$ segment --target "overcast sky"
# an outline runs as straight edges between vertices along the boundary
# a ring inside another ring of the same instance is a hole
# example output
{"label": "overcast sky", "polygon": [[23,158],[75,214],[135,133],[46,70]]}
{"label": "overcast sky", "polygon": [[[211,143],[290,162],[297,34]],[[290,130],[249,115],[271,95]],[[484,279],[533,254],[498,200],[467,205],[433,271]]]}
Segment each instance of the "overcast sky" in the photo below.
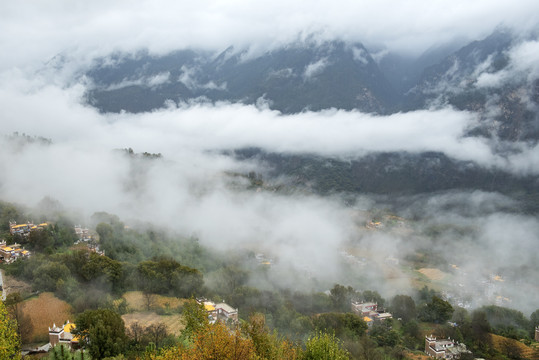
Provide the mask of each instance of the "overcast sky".
{"label": "overcast sky", "polygon": [[145,47],[157,52],[187,47],[223,49],[231,45],[240,46],[250,45],[265,49],[313,33],[324,37],[363,42],[367,44],[382,44],[392,50],[417,53],[433,45],[456,38],[479,39],[489,34],[498,24],[521,30],[537,24],[539,17],[539,2],[532,0],[495,1],[489,0],[455,0],[451,1],[429,0],[400,1],[396,0],[308,0],[303,1],[263,0],[213,0],[191,1],[156,0],[137,1],[119,0],[74,1],[66,0],[29,1],[0,1],[0,44],[2,48],[1,68],[19,66],[46,61],[60,52],[74,52],[88,56],[102,55],[114,50],[134,50]]}

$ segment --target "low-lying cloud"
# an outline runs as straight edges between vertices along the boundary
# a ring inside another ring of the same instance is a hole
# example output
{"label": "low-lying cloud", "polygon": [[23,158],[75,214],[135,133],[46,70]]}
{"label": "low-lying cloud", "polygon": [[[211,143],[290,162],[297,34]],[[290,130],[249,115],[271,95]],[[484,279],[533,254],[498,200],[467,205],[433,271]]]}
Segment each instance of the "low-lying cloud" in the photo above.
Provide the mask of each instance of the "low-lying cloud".
{"label": "low-lying cloud", "polygon": [[[29,205],[36,204],[45,196],[50,196],[74,211],[88,216],[97,211],[116,213],[124,219],[138,219],[164,225],[174,224],[174,230],[188,234],[197,234],[203,244],[221,249],[238,248],[262,251],[278,259],[281,265],[323,280],[327,283],[342,281],[383,291],[386,296],[407,289],[384,287],[376,262],[360,259],[343,272],[343,253],[352,245],[366,250],[382,263],[397,263],[406,255],[428,247],[461,269],[462,285],[471,290],[478,285],[472,275],[512,274],[524,265],[536,272],[537,259],[533,251],[539,224],[534,217],[513,214],[510,200],[495,195],[480,193],[427,196],[428,202],[412,200],[402,213],[412,218],[414,206],[424,209],[425,223],[416,223],[413,234],[406,230],[394,233],[374,232],[363,229],[368,218],[357,219],[342,199],[295,193],[287,196],[269,191],[254,192],[246,190],[248,183],[235,184],[225,172],[245,173],[259,170],[259,164],[238,162],[222,154],[224,150],[252,146],[272,151],[355,158],[374,152],[403,151],[414,153],[437,151],[459,160],[473,161],[482,166],[499,168],[519,174],[537,174],[539,159],[537,148],[522,143],[518,152],[504,157],[494,152],[492,140],[464,136],[477,123],[476,114],[447,107],[382,116],[334,109],[285,115],[267,108],[241,104],[196,102],[176,104],[173,100],[166,108],[149,113],[133,114],[102,114],[82,102],[86,88],[84,83],[60,86],[39,75],[30,76],[15,70],[1,73],[0,89],[1,125],[6,135],[16,132],[46,137],[54,140],[52,145],[32,144],[22,148],[12,147],[9,140],[4,140],[0,157],[0,198]],[[111,149],[131,147],[137,152],[162,153],[165,158],[151,161],[131,158]],[[438,235],[439,243],[432,243],[422,230],[443,224],[452,226]],[[377,210],[377,199],[359,200],[355,204],[368,204],[367,210]],[[463,235],[451,228],[473,228]],[[350,269],[357,271],[362,282],[351,275]],[[492,253],[501,261],[494,264],[490,262]],[[532,307],[515,297],[515,304]],[[393,265],[391,271],[402,275],[398,267]],[[476,209],[466,213],[461,209]]]}
{"label": "low-lying cloud", "polygon": [[[533,40],[521,42],[507,51],[506,55],[508,59],[508,66],[502,70],[494,73],[488,71],[488,65],[483,68],[484,71],[478,76],[477,83],[477,87],[498,87],[516,82],[523,81],[532,82],[539,77],[539,67],[537,60],[539,57],[539,41]],[[493,60],[490,58],[488,64]]]}
{"label": "low-lying cloud", "polygon": [[16,72],[3,75],[3,85],[0,89],[0,102],[4,110],[3,119],[3,131],[8,134],[16,131],[48,137],[60,143],[67,141],[81,147],[96,146],[107,149],[122,147],[136,147],[145,151],[165,154],[172,158],[186,150],[191,152],[218,151],[246,147],[258,147],[275,152],[307,153],[348,158],[360,157],[373,152],[441,152],[454,159],[475,162],[481,166],[498,168],[519,174],[536,174],[539,168],[536,146],[520,143],[513,144],[513,152],[508,155],[499,155],[495,150],[497,145],[496,140],[466,136],[467,131],[477,125],[478,119],[476,114],[447,107],[429,110],[421,110],[384,116],[353,111],[330,109],[318,112],[306,112],[290,115],[284,115],[277,111],[244,104],[195,102],[175,104],[171,101],[168,107],[151,113],[131,114],[100,114],[94,109],[81,103],[85,88],[82,84],[65,88],[22,78]]}

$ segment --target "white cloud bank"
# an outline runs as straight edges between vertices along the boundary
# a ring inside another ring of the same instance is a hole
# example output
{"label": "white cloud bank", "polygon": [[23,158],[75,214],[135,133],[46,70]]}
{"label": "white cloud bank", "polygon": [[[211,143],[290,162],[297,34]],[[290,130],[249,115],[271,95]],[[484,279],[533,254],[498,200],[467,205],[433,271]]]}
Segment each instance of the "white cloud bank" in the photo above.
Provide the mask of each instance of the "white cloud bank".
{"label": "white cloud bank", "polygon": [[59,143],[68,142],[86,148],[93,146],[104,149],[131,147],[151,152],[162,153],[171,158],[186,151],[193,152],[224,150],[251,146],[264,148],[270,151],[311,153],[329,156],[356,157],[372,152],[405,151],[415,153],[429,151],[442,152],[455,159],[473,161],[485,167],[496,167],[520,173],[535,174],[539,171],[539,158],[536,147],[520,144],[520,151],[503,157],[492,150],[494,145],[484,138],[464,137],[466,130],[475,125],[477,120],[475,114],[447,108],[400,113],[384,116],[332,109],[319,112],[307,112],[291,115],[284,115],[276,111],[249,105],[224,103],[211,104],[195,103],[173,106],[149,113],[133,114],[99,114],[95,109],[80,104],[84,88],[83,84],[63,89],[53,85],[40,83],[39,78],[28,81],[18,73],[5,74],[0,79],[3,84],[0,88],[0,105],[4,111],[1,120],[3,132],[8,134],[16,131],[48,137]]}
{"label": "white cloud bank", "polygon": [[4,1],[0,3],[0,42],[3,56],[0,60],[0,68],[33,64],[46,61],[64,51],[92,58],[117,50],[132,51],[144,48],[161,53],[180,48],[195,47],[217,50],[233,45],[241,47],[252,45],[257,48],[268,48],[294,40],[300,34],[318,33],[321,37],[382,44],[394,50],[418,53],[431,46],[460,37],[479,39],[489,34],[497,25],[505,25],[520,30],[532,27],[539,23],[539,3],[533,0],[503,1],[478,0],[473,2],[462,0],[448,2],[417,0],[403,2],[394,0],[372,1],[368,0],[354,1],[249,1],[245,0],[233,1],[206,0],[194,2],[162,0],[76,2],[65,0],[39,2],[25,1]]}

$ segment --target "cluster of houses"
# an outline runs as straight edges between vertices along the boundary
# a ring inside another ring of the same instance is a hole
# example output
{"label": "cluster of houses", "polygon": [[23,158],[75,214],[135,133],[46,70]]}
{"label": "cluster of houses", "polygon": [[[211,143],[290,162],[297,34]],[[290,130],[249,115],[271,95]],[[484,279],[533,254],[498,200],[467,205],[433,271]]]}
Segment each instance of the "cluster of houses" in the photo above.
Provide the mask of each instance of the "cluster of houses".
{"label": "cluster of houses", "polygon": [[[7,245],[6,241],[0,241],[0,262],[11,263],[20,258],[25,258],[30,256],[31,252],[25,249],[18,244]],[[43,229],[50,225],[49,223],[45,222],[36,225],[29,221],[23,224],[18,224],[14,221],[9,221],[10,235],[17,235],[27,237],[34,231]],[[75,233],[78,238],[76,244],[84,242],[86,243],[89,250],[95,252],[100,255],[105,255],[105,252],[100,249],[98,245],[92,242],[93,238],[88,229],[76,224],[74,227]]]}
{"label": "cluster of houses", "polygon": [[15,244],[7,245],[6,241],[0,241],[0,262],[11,263],[20,258],[26,258],[31,255],[30,251],[23,249],[19,244]]}
{"label": "cluster of houses", "polygon": [[32,231],[41,230],[48,226],[48,223],[45,222],[40,224],[36,225],[29,221],[26,222],[28,223],[22,224],[18,224],[14,221],[10,221],[9,223],[10,229],[10,234],[13,235],[19,235],[27,237]]}
{"label": "cluster of houses", "polygon": [[88,228],[84,228],[80,225],[75,225],[74,227],[75,233],[78,238],[78,239],[77,243],[82,242],[87,242],[91,240],[92,240],[92,236],[91,236]]}
{"label": "cluster of houses", "polygon": [[353,312],[358,315],[363,317],[363,319],[370,328],[373,325],[375,321],[381,321],[392,318],[392,314],[385,312],[378,311],[378,304],[373,302],[364,302],[366,303],[360,302],[352,301],[351,306]]}
{"label": "cluster of houses", "polygon": [[435,358],[448,359],[460,359],[462,354],[472,354],[468,349],[467,351],[466,345],[458,342],[449,338],[447,339],[438,339],[431,335],[425,337],[425,353],[430,356]]}
{"label": "cluster of houses", "polygon": [[75,225],[74,227],[75,233],[78,238],[74,245],[85,243],[87,247],[90,251],[94,252],[102,256],[105,256],[105,251],[100,249],[99,245],[96,243],[88,228],[84,228],[80,225]]}
{"label": "cluster of houses", "polygon": [[210,323],[214,323],[217,321],[222,321],[226,323],[239,324],[238,310],[232,307],[224,302],[216,303],[212,301],[208,300],[204,298],[198,298],[196,301],[203,306],[208,314],[208,316]]}

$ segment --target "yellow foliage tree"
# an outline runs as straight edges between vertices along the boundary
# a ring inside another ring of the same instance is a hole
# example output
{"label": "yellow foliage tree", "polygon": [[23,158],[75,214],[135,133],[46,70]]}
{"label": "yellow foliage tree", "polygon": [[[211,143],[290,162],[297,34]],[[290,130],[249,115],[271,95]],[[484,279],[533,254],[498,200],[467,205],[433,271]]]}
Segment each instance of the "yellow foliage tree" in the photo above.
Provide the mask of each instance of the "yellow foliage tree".
{"label": "yellow foliage tree", "polygon": [[8,316],[7,310],[3,302],[0,300],[0,359],[21,359],[20,350],[20,341],[19,337],[17,333],[17,325],[15,321]]}
{"label": "yellow foliage tree", "polygon": [[231,360],[253,360],[257,358],[253,343],[250,339],[244,338],[238,330],[234,331],[230,331],[224,324],[218,322],[216,323],[207,325],[196,333],[191,346],[187,348],[181,347],[172,348],[165,351],[158,356],[151,358],[158,360],[204,360],[208,359]]}

